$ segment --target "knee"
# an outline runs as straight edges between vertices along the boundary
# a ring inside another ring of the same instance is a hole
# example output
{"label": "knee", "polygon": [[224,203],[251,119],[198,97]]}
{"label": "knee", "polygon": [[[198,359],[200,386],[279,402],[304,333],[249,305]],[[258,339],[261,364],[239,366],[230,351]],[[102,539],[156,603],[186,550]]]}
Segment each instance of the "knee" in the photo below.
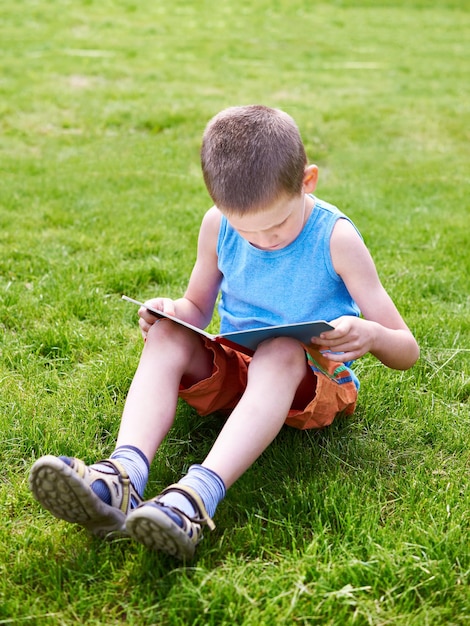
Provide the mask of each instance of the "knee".
{"label": "knee", "polygon": [[269,358],[273,359],[277,362],[284,368],[286,368],[293,373],[298,369],[299,373],[303,375],[305,370],[305,364],[306,360],[305,351],[301,343],[295,339],[288,337],[277,337],[263,342],[258,348],[257,352],[261,350],[269,354]]}

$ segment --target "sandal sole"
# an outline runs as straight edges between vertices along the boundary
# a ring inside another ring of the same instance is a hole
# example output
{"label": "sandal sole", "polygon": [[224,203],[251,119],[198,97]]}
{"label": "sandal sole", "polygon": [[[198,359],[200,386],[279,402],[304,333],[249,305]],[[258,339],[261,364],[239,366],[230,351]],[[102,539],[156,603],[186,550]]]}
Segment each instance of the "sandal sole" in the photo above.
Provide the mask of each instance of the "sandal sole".
{"label": "sandal sole", "polygon": [[29,485],[35,499],[54,516],[65,521],[81,525],[93,534],[102,538],[107,536],[111,533],[125,535],[125,514],[115,507],[109,506],[96,496],[87,483],[69,466],[58,458],[53,456],[44,456],[33,464],[29,478]]}
{"label": "sandal sole", "polygon": [[129,514],[126,524],[126,530],[128,535],[133,539],[141,543],[149,549],[164,552],[181,560],[191,559],[194,555],[195,549],[195,545],[184,531],[167,515],[159,509],[150,505],[136,509]]}

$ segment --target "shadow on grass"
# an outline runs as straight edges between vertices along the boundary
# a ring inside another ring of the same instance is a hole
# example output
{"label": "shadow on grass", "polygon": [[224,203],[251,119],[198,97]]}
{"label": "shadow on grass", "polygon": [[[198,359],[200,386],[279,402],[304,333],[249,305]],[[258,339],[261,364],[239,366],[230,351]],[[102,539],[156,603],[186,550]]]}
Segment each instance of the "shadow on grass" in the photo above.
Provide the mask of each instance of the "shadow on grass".
{"label": "shadow on grass", "polygon": [[[377,440],[368,449],[367,429],[359,410],[353,417],[339,418],[330,426],[320,431],[300,431],[286,427],[258,460],[230,490],[215,517],[217,528],[213,533],[207,531],[192,563],[183,563],[163,554],[150,552],[140,545],[126,538],[103,541],[91,537],[78,527],[51,520],[49,537],[34,540],[40,542],[39,551],[48,555],[57,574],[66,585],[78,577],[81,585],[132,578],[137,585],[154,585],[158,580],[158,594],[164,594],[173,584],[172,573],[196,567],[214,567],[229,556],[244,559],[272,558],[273,552],[282,553],[307,550],[316,537],[327,534],[333,542],[343,541],[352,535],[358,524],[357,504],[362,501],[369,505],[367,494],[374,490],[377,473],[387,471],[388,456],[386,451],[381,455]],[[146,497],[151,497],[185,473],[190,464],[200,462],[206,456],[224,422],[224,417],[217,413],[202,419],[183,404],[178,411],[177,421],[152,468]],[[377,524],[377,509],[371,517],[371,524]]]}

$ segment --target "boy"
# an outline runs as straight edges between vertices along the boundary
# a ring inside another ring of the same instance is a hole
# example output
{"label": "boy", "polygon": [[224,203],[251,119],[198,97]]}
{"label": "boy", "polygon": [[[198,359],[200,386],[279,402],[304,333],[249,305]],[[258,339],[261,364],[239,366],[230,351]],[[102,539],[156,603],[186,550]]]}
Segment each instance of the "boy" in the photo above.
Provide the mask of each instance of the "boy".
{"label": "boy", "polygon": [[[147,304],[203,328],[210,322],[219,291],[221,332],[318,319],[328,319],[334,328],[305,346],[291,338],[279,337],[261,343],[252,358],[209,341],[168,319],[157,319],[144,308],[139,310],[139,324],[146,343],[127,398],[115,450],[110,458],[88,467],[76,458],[45,456],[31,467],[30,485],[36,499],[56,517],[81,525],[100,537],[119,530],[149,547],[183,558],[191,558],[205,526],[214,529],[212,518],[227,489],[253,464],[285,424],[302,429],[327,426],[339,412],[353,413],[359,384],[349,365],[369,351],[389,368],[406,369],[414,365],[419,353],[417,343],[380,282],[373,262],[353,223],[335,208],[313,196],[319,171],[315,165],[308,165],[300,134],[292,118],[282,111],[254,105],[225,109],[209,122],[202,139],[201,158],[204,179],[214,205],[203,218],[199,235],[197,257],[185,295],[181,299],[155,298]],[[142,501],[150,464],[173,422],[179,395],[204,416],[219,409],[231,412],[206,459],[190,467],[186,476],[151,500]]]}

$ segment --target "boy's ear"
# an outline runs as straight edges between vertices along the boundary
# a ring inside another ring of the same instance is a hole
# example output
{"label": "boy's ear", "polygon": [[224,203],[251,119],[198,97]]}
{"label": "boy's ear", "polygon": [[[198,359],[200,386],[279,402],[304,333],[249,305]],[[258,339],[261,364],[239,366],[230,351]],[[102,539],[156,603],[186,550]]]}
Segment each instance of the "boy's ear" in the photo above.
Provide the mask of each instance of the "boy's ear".
{"label": "boy's ear", "polygon": [[311,165],[306,168],[304,173],[303,186],[303,193],[313,193],[316,187],[318,179],[318,173],[319,173],[317,165]]}

